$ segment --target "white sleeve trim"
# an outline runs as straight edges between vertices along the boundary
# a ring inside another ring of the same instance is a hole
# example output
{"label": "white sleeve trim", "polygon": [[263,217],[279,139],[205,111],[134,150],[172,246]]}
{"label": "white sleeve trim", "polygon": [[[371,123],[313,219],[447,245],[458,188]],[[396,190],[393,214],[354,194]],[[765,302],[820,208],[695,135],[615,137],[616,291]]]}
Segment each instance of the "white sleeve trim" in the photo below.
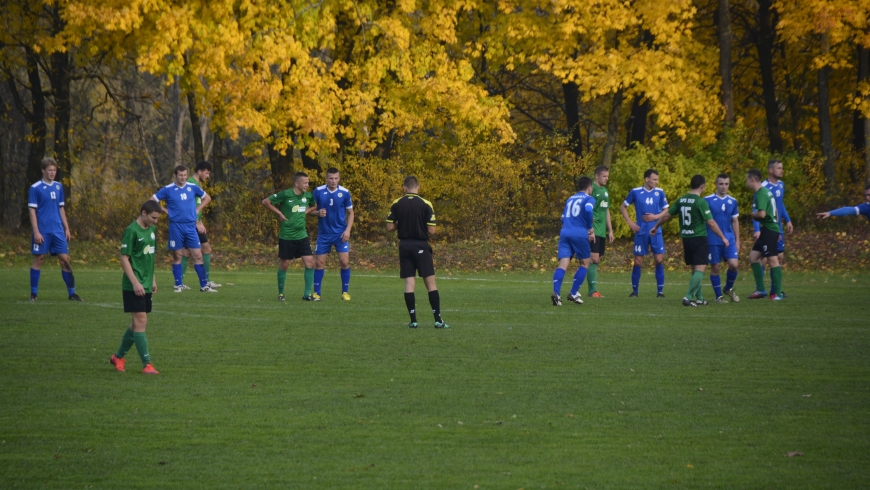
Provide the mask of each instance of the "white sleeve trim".
{"label": "white sleeve trim", "polygon": [[38,208],[38,205],[35,203],[28,203],[28,205],[30,208],[34,208],[34,209]]}

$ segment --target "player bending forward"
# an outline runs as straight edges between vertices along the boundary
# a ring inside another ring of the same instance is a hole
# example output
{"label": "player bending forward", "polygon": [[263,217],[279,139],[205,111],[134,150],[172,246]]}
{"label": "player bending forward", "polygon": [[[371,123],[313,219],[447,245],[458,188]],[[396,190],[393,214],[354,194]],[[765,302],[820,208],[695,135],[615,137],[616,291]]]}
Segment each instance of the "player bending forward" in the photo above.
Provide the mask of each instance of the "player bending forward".
{"label": "player bending forward", "polygon": [[590,261],[590,242],[595,242],[596,236],[593,226],[593,215],[596,201],[589,194],[592,182],[589,177],[584,176],[579,178],[576,185],[577,193],[568,198],[561,217],[562,225],[558,246],[558,264],[553,276],[553,291],[551,299],[554,306],[562,306],[560,294],[564,277],[571,260],[575,255],[580,261],[580,265],[575,273],[568,300],[583,305],[579,289],[586,277]]}

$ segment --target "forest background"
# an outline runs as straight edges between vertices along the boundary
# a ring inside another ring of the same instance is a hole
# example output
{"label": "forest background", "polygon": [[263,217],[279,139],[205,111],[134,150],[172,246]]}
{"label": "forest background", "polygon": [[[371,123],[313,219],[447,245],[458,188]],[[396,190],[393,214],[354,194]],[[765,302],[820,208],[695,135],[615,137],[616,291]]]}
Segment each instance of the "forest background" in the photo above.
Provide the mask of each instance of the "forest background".
{"label": "forest background", "polygon": [[[793,220],[808,226],[813,212],[862,201],[861,191],[870,178],[870,0],[646,0],[552,1],[370,0],[2,0],[0,28],[0,212],[3,235],[28,237],[27,188],[41,177],[39,163],[46,154],[57,158],[67,198],[67,212],[75,240],[112,244],[151,194],[171,181],[172,167],[208,159],[215,167],[206,190],[215,198],[205,217],[211,241],[244,250],[275,242],[277,222],[259,203],[265,195],[290,186],[294,171],[305,170],[315,185],[323,184],[325,169],[336,165],[355,200],[355,241],[384,241],[383,219],[406,174],[417,174],[437,211],[443,241],[469,244],[495,240],[542,241],[558,233],[561,209],[575,178],[603,164],[610,167],[613,222],[617,237],[631,234],[616,208],[631,188],[642,185],[642,171],[655,167],[671,200],[686,192],[691,175],[701,173],[711,180],[722,171],[733,175],[731,191],[748,214],[750,195],[743,182],[744,171],[778,157],[785,163],[786,203]],[[863,265],[870,254],[867,240],[852,249]],[[854,220],[848,225],[868,235],[867,222]]]}

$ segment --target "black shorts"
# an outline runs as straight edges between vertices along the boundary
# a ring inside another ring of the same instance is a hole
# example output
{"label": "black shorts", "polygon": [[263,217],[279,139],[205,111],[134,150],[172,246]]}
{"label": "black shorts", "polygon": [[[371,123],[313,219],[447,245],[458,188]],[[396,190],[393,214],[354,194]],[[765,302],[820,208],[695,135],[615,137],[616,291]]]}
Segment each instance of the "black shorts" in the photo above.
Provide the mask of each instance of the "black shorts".
{"label": "black shorts", "polygon": [[200,233],[197,231],[198,236],[201,244],[209,243],[208,242],[208,240],[207,233]]}
{"label": "black shorts", "polygon": [[133,291],[123,290],[124,313],[131,313],[141,312],[150,313],[152,310],[152,293],[147,293],[143,296],[137,296]]}
{"label": "black shorts", "polygon": [[309,237],[297,240],[289,240],[279,239],[279,251],[278,255],[281,260],[290,260],[307,256],[312,256],[313,254],[311,247]]}
{"label": "black shorts", "polygon": [[683,238],[684,256],[686,266],[687,265],[707,265],[709,262],[709,258],[708,241],[706,236],[698,237]]}
{"label": "black shorts", "polygon": [[417,271],[420,277],[426,277],[433,276],[435,272],[432,254],[432,248],[428,241],[408,240],[402,240],[399,244],[400,272],[400,278],[414,277]]}
{"label": "black shorts", "polygon": [[780,233],[763,227],[762,226],[759,237],[753,245],[752,250],[761,253],[762,257],[778,256],[778,251],[777,242],[779,241]]}
{"label": "black shorts", "polygon": [[607,238],[595,235],[595,242],[590,242],[590,253],[596,253],[600,255],[598,256],[603,256],[605,254],[606,244],[606,239]]}

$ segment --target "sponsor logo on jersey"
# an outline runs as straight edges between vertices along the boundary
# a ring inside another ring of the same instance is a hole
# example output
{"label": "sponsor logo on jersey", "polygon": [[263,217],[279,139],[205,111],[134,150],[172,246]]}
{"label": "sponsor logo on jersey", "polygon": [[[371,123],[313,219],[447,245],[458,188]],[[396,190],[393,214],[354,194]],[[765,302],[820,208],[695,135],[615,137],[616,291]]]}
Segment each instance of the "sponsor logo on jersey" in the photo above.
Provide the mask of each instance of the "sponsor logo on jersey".
{"label": "sponsor logo on jersey", "polygon": [[342,197],[343,195],[340,191],[338,194],[338,197]]}
{"label": "sponsor logo on jersey", "polygon": [[307,198],[304,197],[300,200],[304,203],[308,202],[307,201]]}
{"label": "sponsor logo on jersey", "polygon": [[123,244],[122,244],[121,248],[124,249],[122,248],[127,248],[127,244],[125,243]]}
{"label": "sponsor logo on jersey", "polygon": [[151,238],[152,240],[156,239],[155,234],[153,233],[151,233]]}

